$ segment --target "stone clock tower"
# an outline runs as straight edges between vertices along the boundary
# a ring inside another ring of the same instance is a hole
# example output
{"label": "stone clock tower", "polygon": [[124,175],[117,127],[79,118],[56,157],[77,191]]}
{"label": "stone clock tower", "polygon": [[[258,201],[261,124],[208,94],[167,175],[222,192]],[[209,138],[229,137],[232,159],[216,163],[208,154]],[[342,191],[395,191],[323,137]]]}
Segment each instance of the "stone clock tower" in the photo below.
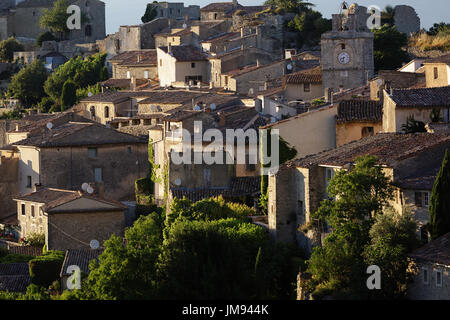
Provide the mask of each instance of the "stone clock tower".
{"label": "stone clock tower", "polygon": [[321,40],[321,55],[323,87],[327,93],[329,88],[336,92],[342,89],[348,89],[362,86],[366,84],[368,80],[373,77],[374,72],[373,41],[374,37],[367,26],[367,21],[370,16],[367,12],[367,8],[353,4],[348,6],[345,2],[342,4],[340,14],[333,14],[332,19],[333,23],[332,31],[323,34]]}

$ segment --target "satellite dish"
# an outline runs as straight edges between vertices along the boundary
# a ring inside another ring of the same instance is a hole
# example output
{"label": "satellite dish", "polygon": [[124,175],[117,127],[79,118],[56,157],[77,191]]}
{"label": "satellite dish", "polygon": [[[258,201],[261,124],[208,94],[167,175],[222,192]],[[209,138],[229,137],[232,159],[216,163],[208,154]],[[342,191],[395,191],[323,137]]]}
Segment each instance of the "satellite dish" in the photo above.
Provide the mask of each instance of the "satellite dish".
{"label": "satellite dish", "polygon": [[254,93],[254,89],[252,88],[250,88],[249,91],[249,95],[252,95]]}
{"label": "satellite dish", "polygon": [[200,111],[201,109],[202,108],[198,105],[194,106],[193,110],[196,111]]}
{"label": "satellite dish", "polygon": [[381,79],[377,79],[376,83],[377,83],[378,86],[381,86],[383,82]]}
{"label": "satellite dish", "polygon": [[88,94],[88,97],[92,97],[93,95],[92,91],[91,93],[90,91]]}
{"label": "satellite dish", "polygon": [[288,70],[292,70],[293,68],[292,64],[288,64],[287,67]]}
{"label": "satellite dish", "polygon": [[275,117],[271,117],[271,123],[275,123],[277,120]]}
{"label": "satellite dish", "polygon": [[212,110],[216,110],[216,104],[212,103],[210,106],[211,111]]}
{"label": "satellite dish", "polygon": [[98,240],[91,240],[90,243],[90,247],[95,250],[99,248],[100,244]]}
{"label": "satellite dish", "polygon": [[185,22],[182,26],[184,29],[187,28],[187,24]]}
{"label": "satellite dish", "polygon": [[181,181],[178,177],[175,181],[175,185],[180,186],[181,185]]}
{"label": "satellite dish", "polygon": [[47,127],[50,131],[53,127],[53,124],[50,122],[48,124],[47,122]]}
{"label": "satellite dish", "polygon": [[87,193],[92,194],[93,194],[94,190],[90,185],[86,190]]}
{"label": "satellite dish", "polygon": [[86,192],[89,187],[89,184],[87,183],[83,183],[81,187],[83,191],[85,191]]}

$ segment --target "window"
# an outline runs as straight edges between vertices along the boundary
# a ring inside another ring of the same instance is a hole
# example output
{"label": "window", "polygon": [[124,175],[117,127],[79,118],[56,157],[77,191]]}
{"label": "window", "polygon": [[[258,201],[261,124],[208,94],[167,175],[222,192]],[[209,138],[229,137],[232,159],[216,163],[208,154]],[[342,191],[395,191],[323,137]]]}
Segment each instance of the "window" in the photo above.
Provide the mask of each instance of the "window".
{"label": "window", "polygon": [[145,79],[149,79],[149,71],[144,71],[144,77]]}
{"label": "window", "polygon": [[97,148],[88,148],[88,157],[91,158],[97,158],[97,154],[98,152]]}
{"label": "window", "polygon": [[331,168],[326,168],[325,171],[325,187],[328,188],[330,180],[333,178],[334,174],[334,170]]}
{"label": "window", "polygon": [[442,281],[443,283],[442,276],[442,271],[440,270],[436,270],[436,287],[442,287]]}
{"label": "window", "polygon": [[193,61],[191,64],[191,68],[195,68],[196,66],[196,65]]}
{"label": "window", "polygon": [[428,268],[424,267],[422,271],[423,279],[423,284],[428,285],[429,283],[429,277]]}
{"label": "window", "polygon": [[109,118],[110,114],[109,116],[109,108],[107,105],[104,110],[104,116],[105,118]]}
{"label": "window", "polygon": [[33,205],[31,205],[31,217],[33,217],[34,219],[35,215],[35,206]]}
{"label": "window", "polygon": [[304,83],[304,92],[310,92],[310,83]]}
{"label": "window", "polygon": [[94,171],[94,176],[95,182],[100,182],[104,181],[102,179],[102,168],[95,168]]}
{"label": "window", "polygon": [[218,15],[216,14],[218,13],[214,13],[214,20],[217,20]]}
{"label": "window", "polygon": [[418,207],[422,207],[422,192],[415,192],[415,205]]}
{"label": "window", "polygon": [[31,176],[27,176],[27,188],[32,188],[32,178]]}
{"label": "window", "polygon": [[21,205],[21,213],[22,215],[26,215],[26,206],[23,202]]}
{"label": "window", "polygon": [[90,109],[91,119],[95,119],[96,115],[95,108],[95,106],[91,106]]}
{"label": "window", "polygon": [[130,71],[127,71],[127,79],[130,79],[131,78],[131,74]]}
{"label": "window", "polygon": [[374,134],[374,128],[372,127],[363,127],[362,132],[361,134],[364,139],[364,137],[373,136]]}
{"label": "window", "polygon": [[341,49],[344,50],[346,49],[346,45],[345,44],[341,44]]}
{"label": "window", "polygon": [[423,196],[424,200],[424,205],[425,207],[429,207],[429,192],[424,192],[424,198]]}
{"label": "window", "polygon": [[439,74],[438,73],[438,68],[436,67],[434,67],[434,79],[438,79]]}

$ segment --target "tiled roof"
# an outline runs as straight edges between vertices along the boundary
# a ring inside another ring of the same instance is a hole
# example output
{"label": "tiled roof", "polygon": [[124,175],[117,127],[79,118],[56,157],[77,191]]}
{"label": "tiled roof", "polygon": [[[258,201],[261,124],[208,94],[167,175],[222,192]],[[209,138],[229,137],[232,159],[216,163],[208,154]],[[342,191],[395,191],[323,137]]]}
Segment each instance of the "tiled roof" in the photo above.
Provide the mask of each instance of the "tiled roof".
{"label": "tiled roof", "polygon": [[443,63],[449,65],[450,65],[450,53],[445,55],[444,55],[437,58],[429,59],[425,61],[424,60],[424,64],[431,63]]}
{"label": "tiled roof", "polygon": [[90,271],[89,268],[89,264],[91,260],[98,259],[99,255],[101,255],[103,251],[102,249],[97,250],[87,249],[70,249],[66,251],[65,258],[63,264],[60,275],[62,277],[72,275],[67,272],[68,267],[72,265],[78,266],[82,272],[87,275]]}
{"label": "tiled roof", "polygon": [[397,107],[437,107],[450,106],[450,86],[443,87],[428,88],[408,89],[394,89],[390,97],[396,104]]}
{"label": "tiled roof", "polygon": [[234,11],[234,9],[243,9],[243,5],[238,4],[236,8],[234,8],[233,3],[234,2],[213,2],[215,3],[211,3],[200,9],[200,11],[209,12],[219,12],[223,11],[228,13],[232,11]]}
{"label": "tiled roof", "polygon": [[[171,54],[176,60],[181,62],[196,61],[206,61],[207,59],[207,55],[205,54],[199,49],[193,46],[189,45],[183,45],[181,46],[171,46]],[[166,53],[168,52],[168,48],[167,46],[158,47],[164,52]]]}
{"label": "tiled roof", "polygon": [[212,43],[224,41],[234,37],[239,36],[240,33],[238,32],[226,32],[228,33],[224,33],[216,34],[207,39],[201,42],[204,43]]}
{"label": "tiled roof", "polygon": [[149,92],[149,97],[140,101],[139,104],[150,104],[154,103],[165,104],[182,104],[187,102],[191,102],[191,100],[205,95],[205,92],[199,92],[183,90],[159,90],[157,91],[153,91]]}
{"label": "tiled roof", "polygon": [[223,73],[224,74],[228,76],[235,77],[251,72],[258,69],[262,69],[273,65],[276,64],[284,62],[284,58],[283,60],[280,60],[272,62],[268,64],[261,65],[253,64],[249,65],[236,69]]}
{"label": "tiled roof", "polygon": [[31,284],[31,277],[28,275],[13,275],[11,276],[0,276],[0,291],[19,292],[26,292],[27,287]]}
{"label": "tiled roof", "polygon": [[316,67],[308,70],[303,70],[287,75],[286,76],[286,83],[289,84],[300,84],[304,83],[321,84],[322,82],[322,74],[321,69],[320,67]]}
{"label": "tiled roof", "polygon": [[119,63],[120,66],[156,66],[157,64],[157,53],[155,48],[154,50],[134,51],[133,54],[128,55],[126,58],[122,59]]}
{"label": "tiled roof", "polygon": [[[66,190],[50,188],[44,188],[34,192],[16,198],[13,200],[21,201],[25,201],[45,204],[44,208],[43,208],[46,212],[61,205],[72,201],[78,199],[83,198],[87,198],[95,200],[115,206],[119,210],[123,210],[127,208],[119,202],[113,200],[109,200],[92,195],[85,194],[80,191]],[[98,211],[95,208],[91,210]],[[114,209],[107,209],[112,211]]]}
{"label": "tiled roof", "polygon": [[443,135],[427,133],[404,134],[398,133],[380,133],[373,136],[369,137],[344,145],[340,147],[286,163],[285,167],[290,167],[294,166],[301,167],[310,167],[318,165],[343,166],[349,163],[353,163],[356,158],[360,156],[370,155],[377,156],[379,163],[385,165],[393,165],[396,161],[400,161],[414,156],[427,150],[444,144],[450,146],[450,135]]}
{"label": "tiled roof", "polygon": [[144,143],[146,142],[133,136],[126,134],[96,123],[69,122],[56,127],[55,127],[50,130],[46,129],[44,133],[38,133],[18,142],[14,143],[15,146],[57,147],[78,146],[114,144],[127,144]]}
{"label": "tiled roof", "polygon": [[[111,78],[101,83],[103,86],[111,88],[116,88],[129,89],[131,85],[131,79],[117,79]],[[137,88],[146,84],[148,85],[150,80],[146,79],[136,79],[136,82]]]}
{"label": "tiled roof", "polygon": [[185,197],[194,202],[207,198],[220,196],[221,195],[225,198],[233,198],[245,196],[251,196],[257,194],[260,190],[260,185],[261,181],[260,177],[237,177],[232,180],[229,188],[225,189],[211,189],[187,190],[183,189],[171,188],[172,196],[180,199]]}
{"label": "tiled roof", "polygon": [[35,256],[41,256],[42,254],[42,249],[41,247],[25,246],[10,246],[9,249],[10,253],[18,254],[22,255]]}
{"label": "tiled roof", "polygon": [[93,97],[88,97],[81,100],[81,102],[103,102],[118,103],[130,99],[130,95],[126,92],[118,91],[105,91],[104,93],[100,93],[92,96]]}
{"label": "tiled roof", "polygon": [[27,287],[31,284],[31,279],[29,275],[29,268],[27,263],[13,263],[11,264],[0,264],[0,291],[19,292],[25,292]]}
{"label": "tiled roof", "polygon": [[448,233],[428,243],[422,247],[412,252],[409,256],[414,259],[421,261],[431,262],[445,265],[450,267],[450,233]]}
{"label": "tiled roof", "polygon": [[365,121],[382,122],[382,104],[377,101],[353,100],[344,100],[339,103],[337,115],[336,120],[339,123],[350,122]]}

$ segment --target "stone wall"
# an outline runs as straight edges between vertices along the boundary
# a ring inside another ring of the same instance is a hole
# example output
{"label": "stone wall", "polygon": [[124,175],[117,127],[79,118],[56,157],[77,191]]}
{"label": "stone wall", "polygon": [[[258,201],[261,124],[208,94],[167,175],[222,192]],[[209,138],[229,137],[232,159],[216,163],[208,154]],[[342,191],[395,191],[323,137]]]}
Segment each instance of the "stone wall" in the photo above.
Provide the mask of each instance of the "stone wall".
{"label": "stone wall", "polygon": [[[414,300],[450,300],[450,269],[447,267],[427,262],[420,262],[422,263],[417,263],[414,277],[413,282],[408,285],[407,292],[407,298]],[[442,272],[442,287],[437,286],[436,281],[436,271],[439,270]],[[424,269],[427,269],[428,275],[428,283],[424,283]]]}
{"label": "stone wall", "polygon": [[365,121],[367,122],[356,122],[336,123],[336,146],[338,147],[363,138],[363,134],[362,130],[366,127],[370,127],[373,129],[373,133],[376,134],[382,131],[382,125],[381,121],[375,122]]}
{"label": "stone wall", "polygon": [[420,19],[413,7],[406,5],[399,5],[395,7],[394,20],[395,25],[399,31],[407,34],[408,35],[412,33],[419,32],[421,26]]}
{"label": "stone wall", "polygon": [[12,198],[18,195],[18,168],[19,158],[11,158],[1,157],[0,160],[0,219],[7,217],[16,212],[16,205]]}
{"label": "stone wall", "polygon": [[[68,214],[60,213],[50,214],[48,218],[49,223],[45,226],[48,228],[48,250],[86,249],[91,240],[97,240],[102,246],[104,241],[110,238],[113,234],[117,236],[122,237],[124,233],[125,225],[125,216],[123,211],[114,211],[110,212],[105,212],[73,213]],[[82,242],[76,241],[65,234],[71,235]],[[66,234],[61,231],[62,229]]]}

